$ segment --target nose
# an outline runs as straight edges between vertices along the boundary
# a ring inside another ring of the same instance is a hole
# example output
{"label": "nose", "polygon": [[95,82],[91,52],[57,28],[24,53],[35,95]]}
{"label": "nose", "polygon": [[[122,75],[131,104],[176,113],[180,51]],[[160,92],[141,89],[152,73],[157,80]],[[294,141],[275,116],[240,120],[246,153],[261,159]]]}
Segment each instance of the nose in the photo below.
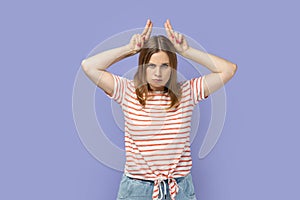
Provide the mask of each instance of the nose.
{"label": "nose", "polygon": [[160,67],[156,67],[155,72],[155,76],[160,77],[161,77],[161,71]]}

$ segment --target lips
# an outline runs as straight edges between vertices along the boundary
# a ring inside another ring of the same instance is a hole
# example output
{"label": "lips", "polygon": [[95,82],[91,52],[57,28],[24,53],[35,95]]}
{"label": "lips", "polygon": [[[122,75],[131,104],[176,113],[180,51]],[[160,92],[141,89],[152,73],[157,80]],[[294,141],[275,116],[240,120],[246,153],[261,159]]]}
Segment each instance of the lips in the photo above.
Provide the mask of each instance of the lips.
{"label": "lips", "polygon": [[161,82],[163,80],[161,79],[151,79],[156,82]]}

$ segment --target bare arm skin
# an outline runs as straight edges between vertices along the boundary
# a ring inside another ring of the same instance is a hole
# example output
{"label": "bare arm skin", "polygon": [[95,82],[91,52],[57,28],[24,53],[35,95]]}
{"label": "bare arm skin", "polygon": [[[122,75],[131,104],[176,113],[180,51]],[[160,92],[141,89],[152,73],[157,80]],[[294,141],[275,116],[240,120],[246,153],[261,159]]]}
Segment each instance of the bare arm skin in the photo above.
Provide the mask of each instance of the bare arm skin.
{"label": "bare arm skin", "polygon": [[217,56],[189,47],[187,50],[182,53],[182,55],[186,58],[190,59],[204,66],[209,69],[212,73],[205,75],[204,84],[204,95],[207,96],[211,94],[220,88],[225,84],[233,77],[236,72],[237,68],[237,65]]}
{"label": "bare arm skin", "polygon": [[112,75],[110,72],[106,71],[106,69],[114,63],[128,56],[133,55],[133,51],[131,51],[129,47],[127,45],[121,47],[109,50],[98,54],[82,61],[81,65],[83,70],[85,73],[92,81],[94,83],[105,92],[111,96],[113,94],[114,82]]}
{"label": "bare arm skin", "polygon": [[186,40],[183,35],[178,33],[174,31],[168,19],[165,24],[165,28],[168,36],[173,43],[178,53],[184,57],[192,60],[202,65],[211,71],[212,73],[205,75],[204,84],[204,95],[207,96],[211,94],[223,86],[233,77],[237,70],[237,65],[229,61],[215,55],[204,52],[193,48],[188,45]]}
{"label": "bare arm skin", "polygon": [[102,52],[98,54],[83,60],[81,63],[82,68],[86,75],[100,88],[105,92],[111,96],[113,93],[114,85],[114,81],[111,73],[105,70],[113,64],[125,58],[133,55],[139,52],[143,46],[144,42],[149,39],[152,29],[152,23],[149,19],[142,34],[137,34],[133,35],[128,45],[123,46]]}

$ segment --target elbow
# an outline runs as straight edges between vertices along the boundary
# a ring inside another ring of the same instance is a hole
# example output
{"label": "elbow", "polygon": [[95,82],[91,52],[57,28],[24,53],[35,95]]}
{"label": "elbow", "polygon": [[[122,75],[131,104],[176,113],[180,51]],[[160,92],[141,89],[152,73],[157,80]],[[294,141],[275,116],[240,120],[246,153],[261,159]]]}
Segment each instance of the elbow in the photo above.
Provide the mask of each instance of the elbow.
{"label": "elbow", "polygon": [[234,75],[236,73],[238,66],[237,68],[237,64],[233,64],[234,71]]}
{"label": "elbow", "polygon": [[81,68],[84,70],[82,71],[87,71],[87,68],[86,59],[85,59],[81,61]]}
{"label": "elbow", "polygon": [[232,64],[231,66],[231,70],[232,76],[234,76],[237,70],[237,64]]}
{"label": "elbow", "polygon": [[232,78],[235,74],[237,70],[237,65],[232,63],[233,64],[231,64],[227,66],[225,72],[224,70],[224,75],[227,75],[225,76],[229,79],[228,80]]}

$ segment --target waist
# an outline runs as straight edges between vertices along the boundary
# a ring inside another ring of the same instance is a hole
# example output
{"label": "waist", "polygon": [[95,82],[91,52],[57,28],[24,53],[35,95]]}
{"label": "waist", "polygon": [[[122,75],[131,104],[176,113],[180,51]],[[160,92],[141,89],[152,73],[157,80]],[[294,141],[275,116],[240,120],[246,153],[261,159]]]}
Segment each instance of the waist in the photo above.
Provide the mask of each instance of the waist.
{"label": "waist", "polygon": [[[154,182],[154,180],[148,180],[136,178],[131,177],[124,174],[126,176],[130,179],[133,180],[137,180],[143,182],[155,183]],[[174,178],[178,184],[180,182],[188,176],[191,174],[189,172],[186,176]],[[168,179],[164,179],[166,180],[162,180],[165,181],[167,184],[168,180]]]}

